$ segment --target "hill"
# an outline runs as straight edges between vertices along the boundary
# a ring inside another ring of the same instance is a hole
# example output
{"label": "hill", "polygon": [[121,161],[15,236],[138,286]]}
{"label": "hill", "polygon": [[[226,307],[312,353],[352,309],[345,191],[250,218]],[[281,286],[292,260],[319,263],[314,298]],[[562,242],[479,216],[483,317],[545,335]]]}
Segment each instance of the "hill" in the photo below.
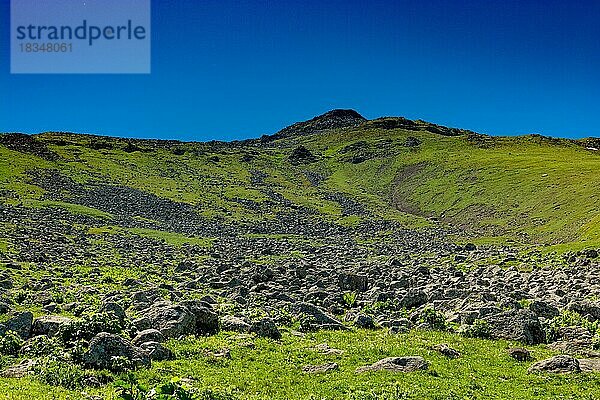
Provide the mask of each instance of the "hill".
{"label": "hill", "polygon": [[[597,139],[571,140],[539,136],[495,137],[396,116],[367,120],[354,110],[334,110],[260,138],[230,142],[189,142],[132,139],[54,132],[29,135],[10,133],[0,135],[0,330],[0,398],[71,398],[84,395],[104,398],[136,391],[137,382],[171,392],[193,386],[201,399],[326,398],[369,399],[424,398],[526,398],[576,396],[594,398],[600,383],[597,374],[550,377],[526,372],[551,368],[532,361],[563,354],[562,367],[575,372],[597,370],[600,315],[600,213],[597,206],[600,189],[600,156]],[[411,380],[380,372],[361,373],[380,368],[397,371],[416,369]],[[166,378],[188,377],[165,384]],[[504,350],[519,345],[529,350]]]}

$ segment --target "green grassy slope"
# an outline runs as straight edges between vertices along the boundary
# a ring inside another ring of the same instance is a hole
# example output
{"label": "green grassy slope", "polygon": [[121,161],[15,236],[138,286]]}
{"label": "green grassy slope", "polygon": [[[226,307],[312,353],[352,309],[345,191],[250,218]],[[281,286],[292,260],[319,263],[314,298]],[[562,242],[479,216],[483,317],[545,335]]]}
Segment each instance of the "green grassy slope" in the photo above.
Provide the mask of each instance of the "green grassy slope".
{"label": "green grassy slope", "polygon": [[[431,225],[432,219],[458,227],[463,236],[474,238],[509,238],[517,242],[537,244],[555,244],[574,243],[575,247],[600,245],[600,214],[597,205],[600,188],[600,153],[572,141],[533,136],[492,138],[473,134],[446,136],[424,130],[382,129],[368,122],[356,127],[327,130],[310,134],[282,138],[259,145],[257,141],[230,144],[208,143],[172,143],[136,142],[133,152],[127,140],[54,133],[39,134],[36,139],[60,157],[50,161],[31,154],[0,147],[0,187],[12,191],[6,201],[32,206],[60,205],[81,213],[97,212],[77,205],[69,205],[68,198],[61,203],[45,201],[44,190],[32,183],[29,170],[53,169],[81,184],[101,183],[128,186],[179,202],[193,204],[205,217],[248,222],[267,218],[288,207],[268,199],[270,190],[295,205],[306,207],[325,219],[352,224],[365,217],[344,214],[339,203],[331,199],[331,193],[340,193],[363,205],[373,217],[402,221],[411,226]],[[316,161],[296,164],[289,163],[288,156],[297,145],[306,146],[316,157]],[[318,185],[310,184],[306,173],[318,174],[322,182]],[[408,137],[415,138],[421,143],[413,148],[404,145]],[[99,141],[110,144],[107,148],[89,145]],[[252,180],[257,170],[262,176],[260,184]],[[245,206],[243,201],[251,201],[254,207]],[[361,156],[360,163],[351,158]]]}

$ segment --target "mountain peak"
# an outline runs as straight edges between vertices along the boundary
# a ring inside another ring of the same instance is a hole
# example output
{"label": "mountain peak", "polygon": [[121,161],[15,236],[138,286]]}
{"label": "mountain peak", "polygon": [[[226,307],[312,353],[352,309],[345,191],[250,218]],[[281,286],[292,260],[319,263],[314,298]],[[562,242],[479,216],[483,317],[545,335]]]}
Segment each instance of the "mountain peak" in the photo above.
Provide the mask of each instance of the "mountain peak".
{"label": "mountain peak", "polygon": [[328,129],[332,129],[350,127],[360,125],[368,120],[365,118],[356,111],[351,109],[334,109],[304,122],[298,122],[283,129],[271,137],[278,138],[288,137],[294,135],[305,135]]}

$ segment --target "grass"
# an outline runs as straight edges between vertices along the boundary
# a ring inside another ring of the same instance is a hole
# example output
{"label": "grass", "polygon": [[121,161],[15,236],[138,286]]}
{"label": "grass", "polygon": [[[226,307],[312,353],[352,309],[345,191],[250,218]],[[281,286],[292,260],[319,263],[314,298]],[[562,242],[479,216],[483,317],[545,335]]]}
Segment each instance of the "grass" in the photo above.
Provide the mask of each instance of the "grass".
{"label": "grass", "polygon": [[[424,131],[414,131],[375,129],[368,125],[363,128],[329,131],[296,139],[278,140],[273,147],[252,149],[242,147],[219,148],[203,143],[182,143],[177,146],[186,150],[185,155],[175,155],[165,148],[129,153],[123,151],[126,141],[119,139],[104,139],[114,144],[114,149],[93,150],[87,147],[90,137],[64,134],[45,134],[38,137],[45,141],[60,139],[70,143],[66,146],[48,145],[63,159],[54,162],[0,148],[0,184],[16,192],[20,200],[30,204],[61,206],[73,212],[99,216],[98,212],[65,203],[51,204],[39,199],[44,193],[25,178],[26,170],[33,168],[54,168],[78,182],[97,181],[110,184],[126,185],[169,199],[194,205],[204,217],[251,222],[270,219],[276,211],[289,212],[288,206],[270,205],[266,187],[298,206],[312,210],[319,218],[348,225],[358,223],[357,217],[343,217],[338,203],[326,199],[329,193],[339,193],[363,204],[372,215],[414,227],[431,226],[428,217],[435,217],[460,228],[468,241],[484,236],[490,243],[508,236],[518,243],[557,245],[572,243],[575,248],[600,247],[600,215],[597,210],[600,190],[600,155],[566,140],[550,140],[535,136],[496,137],[483,147],[470,142],[466,136],[446,137]],[[316,163],[293,166],[286,159],[292,147],[300,143],[319,156]],[[347,162],[352,151],[342,154],[340,150],[359,142],[363,143],[372,158],[357,164]],[[305,177],[305,170],[318,173],[327,178],[318,186],[312,186]],[[253,184],[250,177],[255,169],[265,174],[265,186]],[[418,148],[408,148],[403,145],[409,135],[422,141]],[[258,209],[241,204],[237,199],[252,200]],[[240,161],[249,150],[255,154],[250,161]]]}
{"label": "grass", "polygon": [[[369,331],[359,330],[347,332],[321,332],[300,337],[286,332],[280,342],[229,333],[203,338],[190,338],[166,343],[179,356],[175,361],[155,362],[151,369],[135,371],[136,379],[150,387],[175,377],[188,377],[196,388],[231,394],[233,399],[423,399],[600,399],[600,374],[555,375],[526,373],[530,363],[519,363],[508,356],[505,349],[517,343],[465,338],[452,333],[425,331],[413,331],[407,334],[389,335],[382,331]],[[22,380],[0,379],[0,399],[52,399],[76,398],[79,393],[41,384],[33,376]],[[389,356],[404,356],[420,355],[430,363],[429,370],[410,373],[397,373],[383,372],[356,374],[355,369]],[[303,365],[317,365],[335,361],[339,366],[339,371],[318,375],[303,374]],[[447,343],[462,353],[461,358],[449,360],[430,348],[438,343]],[[341,355],[322,355],[313,348],[320,343],[327,343],[330,347],[346,351]],[[531,346],[534,358],[541,359],[555,354],[541,346]],[[88,390],[108,399],[114,398],[114,389],[110,385],[99,390]],[[230,348],[231,358],[216,358],[208,353]],[[256,348],[250,348],[242,344],[253,342]]]}

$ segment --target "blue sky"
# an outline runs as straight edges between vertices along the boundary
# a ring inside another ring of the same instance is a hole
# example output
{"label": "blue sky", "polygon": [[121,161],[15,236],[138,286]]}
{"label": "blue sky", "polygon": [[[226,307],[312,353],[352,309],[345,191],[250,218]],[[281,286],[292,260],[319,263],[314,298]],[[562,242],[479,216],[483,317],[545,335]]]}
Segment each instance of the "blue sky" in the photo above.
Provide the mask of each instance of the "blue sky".
{"label": "blue sky", "polygon": [[191,140],[238,139],[272,133],[295,121],[307,119],[333,108],[354,108],[366,117],[402,116],[499,135],[534,133],[564,137],[600,136],[600,1],[523,0],[344,1],[303,1],[157,0],[152,2],[152,73],[148,75],[9,75],[9,1],[0,0],[0,131],[35,132],[57,130],[121,136]]}

